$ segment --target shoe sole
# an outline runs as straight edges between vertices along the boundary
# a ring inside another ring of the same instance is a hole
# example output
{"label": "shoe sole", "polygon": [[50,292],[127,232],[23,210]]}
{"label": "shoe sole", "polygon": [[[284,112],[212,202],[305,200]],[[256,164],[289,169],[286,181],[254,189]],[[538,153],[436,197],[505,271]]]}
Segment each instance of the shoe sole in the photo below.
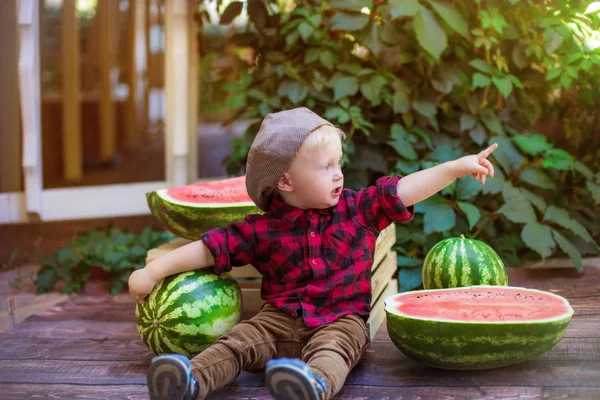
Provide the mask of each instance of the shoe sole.
{"label": "shoe sole", "polygon": [[159,359],[152,363],[147,374],[147,382],[151,400],[184,400],[189,382],[189,369],[183,361],[175,358],[166,358],[164,359]]}
{"label": "shoe sole", "polygon": [[271,393],[276,400],[320,400],[321,398],[314,387],[312,382],[306,375],[303,369],[292,365],[283,365],[269,368],[266,373],[266,378],[267,384]]}

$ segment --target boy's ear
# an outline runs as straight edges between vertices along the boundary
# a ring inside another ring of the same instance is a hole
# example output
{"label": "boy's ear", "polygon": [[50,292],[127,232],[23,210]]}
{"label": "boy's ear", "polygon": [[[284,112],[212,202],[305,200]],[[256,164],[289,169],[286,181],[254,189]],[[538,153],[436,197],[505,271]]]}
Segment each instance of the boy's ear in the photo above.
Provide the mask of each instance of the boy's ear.
{"label": "boy's ear", "polygon": [[288,192],[292,192],[293,190],[292,184],[288,173],[284,173],[282,177],[280,179],[278,183],[277,188],[279,191]]}

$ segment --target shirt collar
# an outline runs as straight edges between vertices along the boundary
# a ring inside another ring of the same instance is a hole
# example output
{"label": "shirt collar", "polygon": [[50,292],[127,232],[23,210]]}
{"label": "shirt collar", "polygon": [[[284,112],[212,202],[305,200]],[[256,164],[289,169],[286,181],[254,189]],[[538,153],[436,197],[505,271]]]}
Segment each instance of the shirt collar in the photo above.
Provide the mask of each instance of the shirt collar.
{"label": "shirt collar", "polygon": [[270,209],[275,216],[292,226],[294,226],[297,219],[303,215],[310,215],[310,213],[317,213],[321,215],[328,215],[331,213],[333,206],[326,209],[304,209],[295,207],[288,204],[284,202],[282,198],[277,194],[275,194],[272,199],[270,203]]}

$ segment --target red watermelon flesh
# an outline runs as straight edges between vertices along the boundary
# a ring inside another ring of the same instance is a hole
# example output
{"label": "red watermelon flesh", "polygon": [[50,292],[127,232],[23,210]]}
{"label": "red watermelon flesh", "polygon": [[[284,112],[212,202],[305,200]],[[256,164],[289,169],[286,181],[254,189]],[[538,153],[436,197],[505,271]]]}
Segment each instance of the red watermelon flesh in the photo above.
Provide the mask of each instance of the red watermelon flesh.
{"label": "red watermelon flesh", "polygon": [[185,203],[198,203],[198,204],[219,202],[219,204],[234,203],[253,203],[247,192],[245,184],[245,176],[233,178],[217,181],[213,181],[194,184],[179,187],[167,188],[167,195],[173,200]]}

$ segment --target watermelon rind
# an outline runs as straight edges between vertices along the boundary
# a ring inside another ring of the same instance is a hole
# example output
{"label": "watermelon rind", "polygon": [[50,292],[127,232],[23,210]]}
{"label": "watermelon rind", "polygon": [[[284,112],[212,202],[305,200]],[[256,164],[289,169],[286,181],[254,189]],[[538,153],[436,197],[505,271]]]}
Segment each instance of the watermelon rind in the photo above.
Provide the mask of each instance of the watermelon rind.
{"label": "watermelon rind", "polygon": [[475,285],[487,285],[504,286],[508,285],[508,278],[503,261],[491,247],[483,241],[465,238],[461,234],[461,237],[444,239],[433,246],[427,254],[423,263],[422,280],[424,289],[434,289],[464,287]]}
{"label": "watermelon rind", "polygon": [[240,321],[242,309],[242,294],[238,282],[227,273],[218,275],[212,272],[211,267],[194,271],[186,272],[169,276],[158,283],[143,303],[136,304],[136,313],[137,331],[145,344],[155,355],[170,353],[182,354],[190,358],[198,354],[227,332]]}
{"label": "watermelon rind", "polygon": [[252,202],[220,203],[203,204],[191,203],[176,200],[168,195],[168,188],[146,193],[147,202],[152,214],[159,219],[165,228],[175,235],[192,240],[200,240],[205,232],[217,228],[223,228],[234,222],[242,221],[248,214],[261,213],[260,209]]}
{"label": "watermelon rind", "polygon": [[[385,306],[388,334],[391,340],[402,353],[414,360],[436,368],[454,370],[475,370],[495,368],[511,365],[532,359],[548,351],[561,340],[569,325],[573,314],[573,310],[566,299],[560,296],[547,292],[517,287],[507,287],[525,291],[529,293],[537,292],[558,297],[566,304],[569,311],[551,318],[530,321],[506,322],[452,320],[414,317],[400,314],[394,311],[394,306],[403,294],[396,294],[385,299]],[[434,294],[443,291],[457,289],[434,289],[418,291],[423,294],[429,293]],[[503,289],[496,286],[478,284],[477,288]],[[462,288],[459,290],[467,290],[475,286]]]}

